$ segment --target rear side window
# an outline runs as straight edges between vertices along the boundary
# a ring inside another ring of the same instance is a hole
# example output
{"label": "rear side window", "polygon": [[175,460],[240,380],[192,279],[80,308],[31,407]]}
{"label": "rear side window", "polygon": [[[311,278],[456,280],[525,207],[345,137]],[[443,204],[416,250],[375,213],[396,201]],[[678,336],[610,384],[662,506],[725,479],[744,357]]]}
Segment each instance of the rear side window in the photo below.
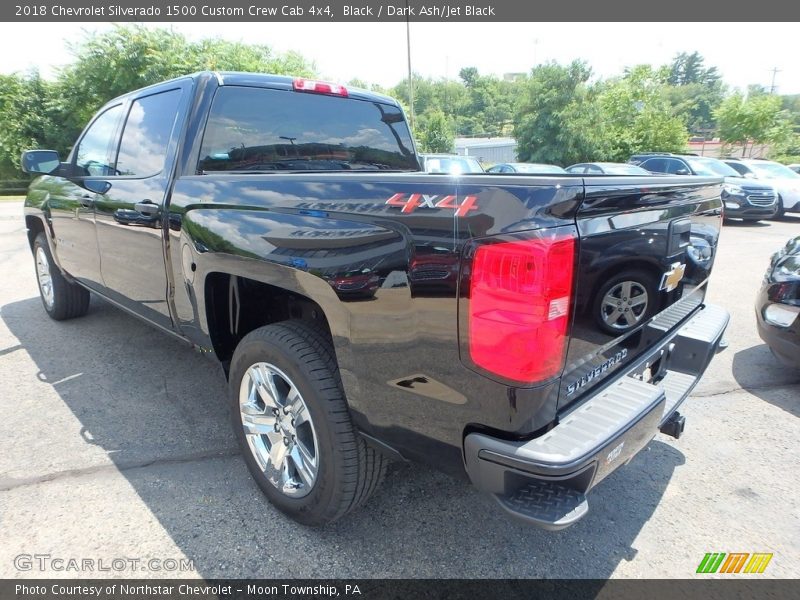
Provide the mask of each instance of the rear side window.
{"label": "rear side window", "polygon": [[399,108],[382,103],[301,92],[232,86],[224,86],[217,91],[211,108],[201,149],[199,171],[364,170],[419,170],[407,124]]}
{"label": "rear side window", "polygon": [[687,167],[683,162],[673,159],[666,159],[665,172],[669,174],[676,174],[682,169],[686,171],[690,171]]}
{"label": "rear side window", "polygon": [[137,99],[132,103],[122,136],[117,163],[117,175],[129,176],[148,177],[160,173],[164,167],[168,145],[176,118],[182,90],[176,89]]}
{"label": "rear side window", "polygon": [[740,163],[733,162],[729,162],[725,161],[727,165],[736,170],[739,174],[744,175],[751,173],[750,169],[744,165]]}
{"label": "rear side window", "polygon": [[649,159],[642,162],[639,166],[649,171],[659,173],[666,173],[666,160],[661,158],[656,159]]}
{"label": "rear side window", "polygon": [[108,109],[97,117],[88,129],[78,145],[75,155],[76,174],[82,176],[109,176],[115,174],[114,163],[114,150],[119,123],[122,116],[122,105],[120,104]]}

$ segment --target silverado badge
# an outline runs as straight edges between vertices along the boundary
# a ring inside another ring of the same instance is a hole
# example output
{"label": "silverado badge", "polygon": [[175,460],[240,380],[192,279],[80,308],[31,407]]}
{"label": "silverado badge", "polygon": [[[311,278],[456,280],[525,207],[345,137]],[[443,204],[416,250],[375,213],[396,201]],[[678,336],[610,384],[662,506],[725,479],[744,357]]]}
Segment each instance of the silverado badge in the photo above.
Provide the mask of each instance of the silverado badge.
{"label": "silverado badge", "polygon": [[684,263],[677,262],[672,264],[670,270],[665,272],[662,277],[659,289],[668,292],[670,292],[677,288],[684,275],[686,267]]}

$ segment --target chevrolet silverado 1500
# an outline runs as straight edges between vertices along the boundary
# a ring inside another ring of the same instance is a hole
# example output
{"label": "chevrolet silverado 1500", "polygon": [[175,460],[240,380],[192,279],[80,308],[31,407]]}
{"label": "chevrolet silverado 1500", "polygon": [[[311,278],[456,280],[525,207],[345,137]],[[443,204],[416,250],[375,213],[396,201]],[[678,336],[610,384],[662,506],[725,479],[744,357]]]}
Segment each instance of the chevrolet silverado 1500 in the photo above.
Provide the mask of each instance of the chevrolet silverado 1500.
{"label": "chevrolet silverado 1500", "polygon": [[728,322],[727,313],[703,300],[717,247],[721,218],[721,179],[703,177],[424,174],[401,108],[392,98],[318,81],[242,73],[198,73],[136,91],[105,104],[88,125],[63,163],[54,151],[34,150],[22,154],[23,169],[40,175],[30,185],[24,214],[44,310],[56,321],[86,314],[91,292],[219,360],[227,378],[233,428],[252,476],[273,504],[302,523],[321,524],[337,519],[365,502],[380,482],[388,460],[416,460],[468,479],[516,517],[552,529],[564,528],[587,514],[586,492],[643,448],[659,430],[678,438],[685,422],[677,410],[709,364]]}

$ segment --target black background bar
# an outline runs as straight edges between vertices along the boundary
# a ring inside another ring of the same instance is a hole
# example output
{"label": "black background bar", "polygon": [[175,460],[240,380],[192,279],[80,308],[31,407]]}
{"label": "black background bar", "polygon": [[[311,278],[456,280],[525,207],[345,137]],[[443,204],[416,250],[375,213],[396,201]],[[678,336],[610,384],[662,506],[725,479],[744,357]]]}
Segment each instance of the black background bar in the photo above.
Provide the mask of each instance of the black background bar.
{"label": "black background bar", "polygon": [[113,579],[91,580],[57,579],[31,580],[0,580],[0,600],[81,600],[93,598],[99,600],[213,600],[301,600],[334,598],[360,600],[524,600],[532,599],[561,600],[607,599],[612,600],[758,600],[762,599],[789,600],[800,598],[800,583],[796,580],[774,580],[738,575],[723,579],[666,580],[352,580],[131,580]]}

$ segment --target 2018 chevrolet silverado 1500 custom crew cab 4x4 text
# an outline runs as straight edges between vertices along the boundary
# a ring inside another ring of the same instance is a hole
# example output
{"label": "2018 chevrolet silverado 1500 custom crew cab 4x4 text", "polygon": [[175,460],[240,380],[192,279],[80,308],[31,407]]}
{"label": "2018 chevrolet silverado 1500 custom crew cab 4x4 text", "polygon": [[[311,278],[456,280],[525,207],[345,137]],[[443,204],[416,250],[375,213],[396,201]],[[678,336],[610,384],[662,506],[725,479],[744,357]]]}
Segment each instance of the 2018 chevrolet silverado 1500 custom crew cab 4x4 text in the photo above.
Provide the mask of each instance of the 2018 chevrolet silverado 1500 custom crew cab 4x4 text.
{"label": "2018 chevrolet silverado 1500 custom crew cab 4x4 text", "polygon": [[415,459],[468,479],[519,518],[553,529],[568,526],[587,513],[587,491],[636,454],[660,430],[678,438],[684,426],[677,409],[708,366],[728,322],[728,313],[703,301],[715,256],[721,220],[721,179],[696,177],[536,175],[430,175],[423,172],[401,108],[392,98],[321,82],[255,74],[200,73],[139,90],[107,103],[91,121],[64,162],[51,150],[24,152],[24,169],[41,175],[30,184],[24,213],[45,312],[57,320],[85,314],[90,291],[217,358],[226,373],[234,429],[250,472],[273,504],[302,523],[321,524],[335,520],[365,502],[380,482],[389,458]]}

